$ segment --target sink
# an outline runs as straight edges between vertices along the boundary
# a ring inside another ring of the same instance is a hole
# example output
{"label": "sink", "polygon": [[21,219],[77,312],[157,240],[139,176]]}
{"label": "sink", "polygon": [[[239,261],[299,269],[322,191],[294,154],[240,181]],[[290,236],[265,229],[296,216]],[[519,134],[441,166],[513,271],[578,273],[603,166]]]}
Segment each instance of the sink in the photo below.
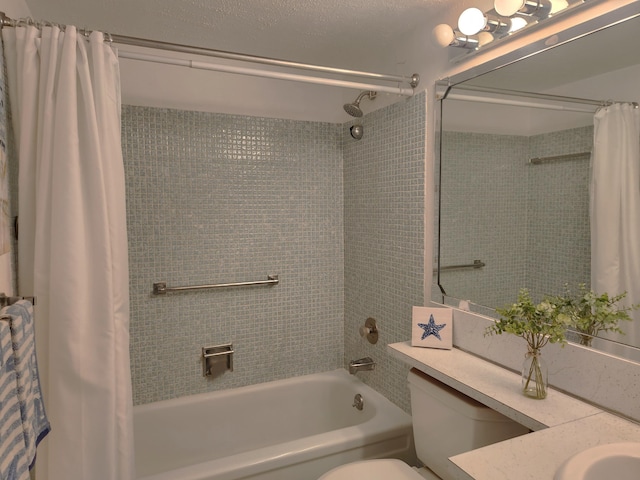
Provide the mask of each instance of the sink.
{"label": "sink", "polygon": [[627,480],[638,480],[640,473],[640,443],[634,442],[622,442],[620,443],[604,444],[587,449],[569,458],[557,471],[554,480],[600,480],[604,479]]}

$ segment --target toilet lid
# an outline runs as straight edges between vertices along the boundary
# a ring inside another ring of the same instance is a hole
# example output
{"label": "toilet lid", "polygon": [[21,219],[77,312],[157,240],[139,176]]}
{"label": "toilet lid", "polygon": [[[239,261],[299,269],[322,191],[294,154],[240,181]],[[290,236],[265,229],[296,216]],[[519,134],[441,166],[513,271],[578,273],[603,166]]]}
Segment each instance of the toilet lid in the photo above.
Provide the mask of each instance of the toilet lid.
{"label": "toilet lid", "polygon": [[391,479],[398,480],[424,480],[423,477],[405,463],[396,459],[380,459],[378,460],[369,460],[354,462],[337,467],[324,474],[319,480],[387,480]]}

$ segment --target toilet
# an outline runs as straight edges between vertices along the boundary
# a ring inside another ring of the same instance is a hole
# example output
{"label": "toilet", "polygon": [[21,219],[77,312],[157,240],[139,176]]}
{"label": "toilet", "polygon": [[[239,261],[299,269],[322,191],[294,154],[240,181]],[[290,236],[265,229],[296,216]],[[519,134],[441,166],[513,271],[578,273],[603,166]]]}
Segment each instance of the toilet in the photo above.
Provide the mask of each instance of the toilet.
{"label": "toilet", "polygon": [[322,475],[319,480],[419,480],[430,479],[451,480],[452,476],[448,472],[449,457],[524,434],[529,433],[528,429],[493,410],[419,371],[413,368],[408,375],[408,383],[411,395],[413,431],[417,457],[426,466],[421,468],[412,467],[397,459],[379,459],[358,461],[337,467]]}

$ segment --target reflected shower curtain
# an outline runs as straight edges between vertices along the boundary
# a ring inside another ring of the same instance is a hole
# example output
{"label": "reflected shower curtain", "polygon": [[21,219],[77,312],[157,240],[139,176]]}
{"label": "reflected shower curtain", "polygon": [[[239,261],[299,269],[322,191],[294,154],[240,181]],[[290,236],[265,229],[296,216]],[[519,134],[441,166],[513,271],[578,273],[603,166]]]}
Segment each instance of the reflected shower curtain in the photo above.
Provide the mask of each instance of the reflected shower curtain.
{"label": "reflected shower curtain", "polygon": [[46,408],[53,430],[38,452],[36,471],[38,480],[128,480],[133,478],[132,404],[128,341],[129,307],[124,172],[120,141],[120,100],[118,59],[112,48],[103,42],[103,35],[95,31],[88,39],[69,26],[64,33],[55,26],[40,30],[30,27],[3,28],[11,104],[19,161],[19,292],[37,297],[36,316],[37,346]]}
{"label": "reflected shower curtain", "polygon": [[[628,292],[624,304],[640,304],[640,111],[631,104],[615,104],[598,110],[594,118],[594,148],[592,158],[591,199],[591,275],[592,289],[599,294],[606,292],[612,295]],[[611,334],[602,335],[613,340],[640,346],[640,314],[637,310],[630,313],[633,322],[623,322],[620,326],[627,335]]]}

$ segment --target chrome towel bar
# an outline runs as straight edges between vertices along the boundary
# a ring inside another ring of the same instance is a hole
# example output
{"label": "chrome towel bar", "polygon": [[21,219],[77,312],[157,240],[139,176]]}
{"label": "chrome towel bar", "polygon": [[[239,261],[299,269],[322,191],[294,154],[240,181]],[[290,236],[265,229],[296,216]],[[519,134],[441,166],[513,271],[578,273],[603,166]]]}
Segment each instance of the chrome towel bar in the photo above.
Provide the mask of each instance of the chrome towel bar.
{"label": "chrome towel bar", "polygon": [[171,292],[194,290],[234,287],[256,286],[265,285],[277,285],[279,282],[278,275],[268,275],[267,280],[259,281],[244,282],[203,285],[190,286],[168,287],[165,282],[153,283],[153,295],[159,295]]}
{"label": "chrome towel bar", "polygon": [[36,306],[36,298],[31,296],[19,296],[9,297],[4,293],[0,293],[0,308],[11,305],[15,303],[20,300],[25,300],[30,301],[32,305]]}

